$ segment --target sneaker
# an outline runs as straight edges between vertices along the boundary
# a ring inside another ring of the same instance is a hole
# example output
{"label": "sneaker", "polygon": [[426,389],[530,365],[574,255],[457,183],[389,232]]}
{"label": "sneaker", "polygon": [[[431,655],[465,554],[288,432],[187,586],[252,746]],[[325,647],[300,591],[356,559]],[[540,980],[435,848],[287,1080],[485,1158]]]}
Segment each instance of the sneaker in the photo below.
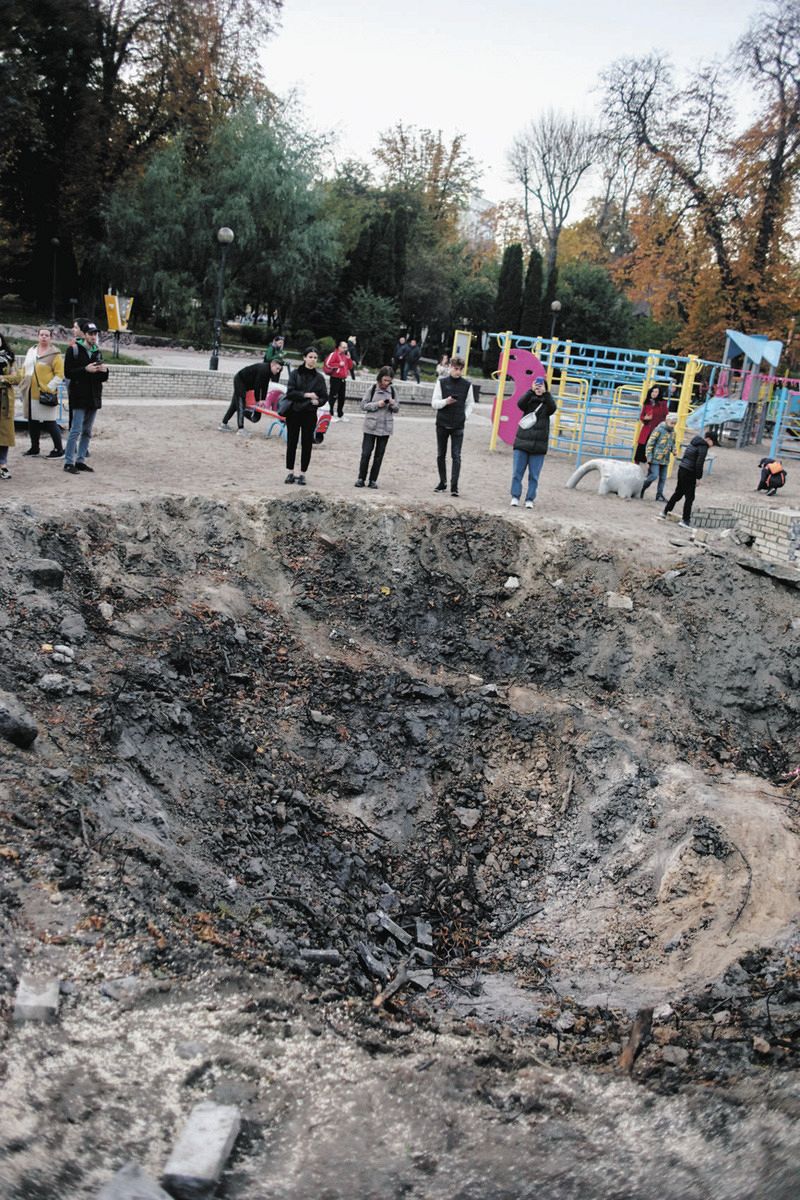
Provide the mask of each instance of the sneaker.
{"label": "sneaker", "polygon": [[250,436],[250,430],[243,428],[237,430],[236,432],[237,436],[248,437]]}
{"label": "sneaker", "polygon": [[299,474],[296,479],[296,482],[298,485],[305,486],[306,484],[305,474]]}
{"label": "sneaker", "polygon": [[446,492],[447,488],[446,483],[440,482],[434,489],[434,493],[441,493]]}
{"label": "sneaker", "polygon": [[343,415],[338,419],[345,423],[349,423],[350,422],[350,418],[346,416]]}
{"label": "sneaker", "polygon": [[531,500],[527,500],[525,503],[525,508],[529,510],[533,509],[535,503]]}
{"label": "sneaker", "polygon": [[76,471],[80,472],[84,472],[93,473],[94,469],[84,462],[80,461],[75,464]]}
{"label": "sneaker", "polygon": [[78,472],[77,466],[73,464],[65,464],[63,468],[64,472],[72,474],[77,474]]}
{"label": "sneaker", "polygon": [[332,419],[335,422],[339,422],[343,419],[342,418],[338,416],[333,416]]}
{"label": "sneaker", "polygon": [[38,457],[41,455],[39,450],[28,449],[30,450],[24,452],[22,456],[29,457]]}
{"label": "sneaker", "polygon": [[690,530],[694,528],[688,523],[683,520],[680,520],[677,527]]}
{"label": "sneaker", "polygon": [[768,489],[766,493],[768,499],[769,498],[773,498],[777,493],[777,489]]}
{"label": "sneaker", "polygon": [[7,466],[3,465],[0,468],[0,479],[6,480],[11,478],[11,473]]}
{"label": "sneaker", "polygon": [[368,486],[371,489],[377,489],[378,485],[376,481],[369,481]]}
{"label": "sneaker", "polygon": [[655,519],[662,520],[667,520],[668,515],[665,510],[661,513],[657,514]]}
{"label": "sneaker", "polygon": [[516,498],[512,498],[510,502],[510,506],[513,507],[519,507],[519,500]]}
{"label": "sneaker", "polygon": [[232,428],[227,424],[225,422],[221,422],[217,427],[218,431],[227,432],[232,432]]}
{"label": "sneaker", "polygon": [[365,486],[365,481],[362,479],[358,479],[355,484],[354,486],[357,488],[364,488]]}
{"label": "sneaker", "polygon": [[451,496],[453,497],[457,497],[459,496],[459,492],[457,488],[451,488]]}
{"label": "sneaker", "polygon": [[290,471],[285,478],[285,484],[293,484],[296,482],[295,475]]}
{"label": "sneaker", "polygon": [[64,457],[64,450],[62,449],[60,450],[52,449],[46,457],[49,459],[58,459]]}

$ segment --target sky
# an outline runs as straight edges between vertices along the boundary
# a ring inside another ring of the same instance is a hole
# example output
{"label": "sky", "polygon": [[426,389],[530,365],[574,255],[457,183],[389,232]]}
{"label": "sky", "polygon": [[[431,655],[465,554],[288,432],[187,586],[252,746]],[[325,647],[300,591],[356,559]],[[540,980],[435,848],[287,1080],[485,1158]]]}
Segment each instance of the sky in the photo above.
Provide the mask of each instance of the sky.
{"label": "sky", "polygon": [[281,95],[296,90],[310,126],[338,134],[337,158],[369,158],[379,132],[399,123],[442,130],[446,139],[462,132],[468,136],[467,150],[485,170],[480,189],[491,202],[515,195],[504,160],[514,134],[547,107],[591,115],[599,102],[596,87],[600,71],[620,56],[644,56],[655,48],[666,52],[680,70],[723,56],[749,24],[759,6],[755,0],[566,0],[557,3],[517,0],[332,0],[285,0],[280,27],[261,54],[267,86]]}

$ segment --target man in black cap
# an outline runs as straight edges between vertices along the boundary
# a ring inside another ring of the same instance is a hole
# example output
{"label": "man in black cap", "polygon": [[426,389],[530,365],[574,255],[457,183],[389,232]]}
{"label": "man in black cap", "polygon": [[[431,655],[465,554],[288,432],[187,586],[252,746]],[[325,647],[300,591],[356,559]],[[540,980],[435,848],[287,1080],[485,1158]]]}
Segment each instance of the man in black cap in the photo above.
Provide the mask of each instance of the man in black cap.
{"label": "man in black cap", "polygon": [[709,447],[718,445],[718,438],[712,430],[706,429],[702,436],[698,435],[694,437],[684,451],[678,465],[677,482],[676,490],[668,501],[663,511],[657,519],[665,520],[682,497],[684,501],[682,518],[678,525],[682,528],[691,528],[691,515],[697,482],[702,478],[704,466]]}
{"label": "man in black cap", "polygon": [[89,454],[89,447],[96,415],[102,405],[102,387],[109,373],[97,344],[98,328],[92,321],[84,320],[79,323],[84,336],[65,356],[65,375],[69,384],[69,399],[71,422],[65,450],[64,472],[72,474],[94,471],[85,461]]}

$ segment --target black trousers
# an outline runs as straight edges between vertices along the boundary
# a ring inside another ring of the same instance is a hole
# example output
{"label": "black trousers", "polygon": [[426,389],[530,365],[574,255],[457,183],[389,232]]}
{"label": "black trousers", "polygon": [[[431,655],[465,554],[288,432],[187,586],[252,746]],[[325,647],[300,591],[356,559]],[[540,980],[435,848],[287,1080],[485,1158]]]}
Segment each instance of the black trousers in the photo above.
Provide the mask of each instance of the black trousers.
{"label": "black trousers", "polygon": [[389,439],[389,435],[379,435],[364,433],[362,440],[362,448],[358,476],[360,480],[366,480],[369,467],[370,457],[374,454],[372,465],[369,475],[369,482],[377,481],[385,452]]}
{"label": "black trousers", "polygon": [[329,380],[329,394],[331,413],[340,417],[343,415],[346,396],[346,379],[339,379],[331,377]]}
{"label": "black trousers", "polygon": [[697,479],[693,471],[689,471],[679,467],[677,474],[677,485],[675,491],[668,501],[665,507],[665,512],[670,513],[680,500],[684,500],[682,518],[688,525],[690,523],[692,508],[695,497]]}
{"label": "black trousers", "polygon": [[464,428],[453,430],[437,424],[436,428],[438,456],[437,454],[437,463],[440,483],[445,486],[447,482],[446,457],[449,441],[451,453],[451,490],[457,490],[460,475],[461,463],[461,453],[464,435]]}
{"label": "black trousers", "polygon": [[242,429],[244,424],[246,389],[238,374],[234,376],[233,385],[234,389],[233,396],[222,422],[226,425],[235,412],[237,416],[237,428]]}
{"label": "black trousers", "polygon": [[317,409],[313,407],[310,412],[297,416],[290,412],[287,416],[285,424],[287,437],[286,458],[286,466],[289,471],[294,470],[298,441],[301,443],[300,472],[305,474],[310,462],[314,440],[314,435],[317,419]]}
{"label": "black trousers", "polygon": [[54,449],[59,452],[63,451],[63,445],[60,427],[55,419],[48,421],[40,421],[31,419],[28,423],[28,428],[31,446],[31,450],[35,452],[39,452],[40,446],[40,435],[42,430],[46,431],[52,439]]}

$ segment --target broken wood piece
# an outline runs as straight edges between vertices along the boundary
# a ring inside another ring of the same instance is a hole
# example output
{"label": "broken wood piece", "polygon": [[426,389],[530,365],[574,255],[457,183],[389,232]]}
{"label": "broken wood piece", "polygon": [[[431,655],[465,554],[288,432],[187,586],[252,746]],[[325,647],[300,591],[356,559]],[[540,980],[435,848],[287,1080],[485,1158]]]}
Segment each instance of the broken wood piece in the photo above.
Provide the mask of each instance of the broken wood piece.
{"label": "broken wood piece", "polygon": [[630,1075],[636,1059],[643,1048],[650,1032],[653,1015],[653,1008],[642,1008],[637,1013],[630,1036],[621,1054],[619,1061],[619,1067]]}

